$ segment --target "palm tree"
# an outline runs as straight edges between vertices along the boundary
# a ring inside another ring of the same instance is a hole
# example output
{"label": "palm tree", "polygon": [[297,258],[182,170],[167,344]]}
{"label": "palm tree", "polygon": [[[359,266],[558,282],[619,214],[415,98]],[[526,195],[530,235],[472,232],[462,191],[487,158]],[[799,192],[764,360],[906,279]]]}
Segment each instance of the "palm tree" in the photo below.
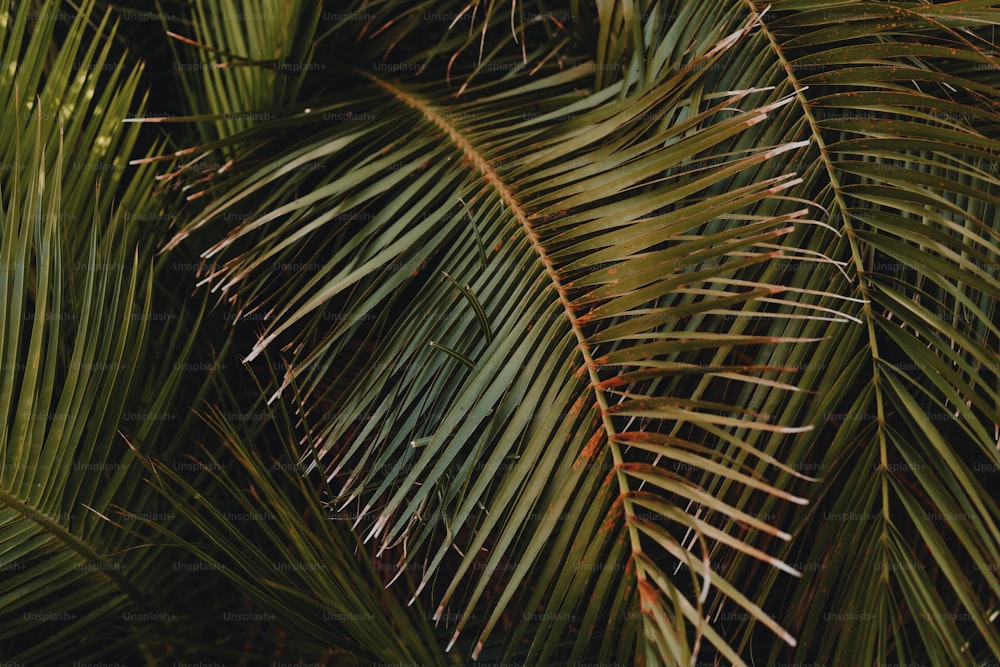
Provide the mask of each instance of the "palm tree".
{"label": "palm tree", "polygon": [[[179,548],[207,569],[269,639],[269,656],[340,663],[523,664],[988,664],[1000,657],[1000,511],[987,489],[1000,469],[998,137],[996,2],[907,3],[721,0],[582,3],[351,2],[333,12],[313,1],[190,2],[174,4],[186,19],[170,25],[185,116],[144,123],[184,134],[184,146],[121,148],[145,169],[166,158],[159,180],[175,187],[177,219],[155,258],[153,287],[172,294],[169,262],[187,252],[201,256],[203,296],[216,295],[230,334],[215,357],[229,366],[198,385],[199,400],[187,400],[176,384],[147,387],[147,401],[194,405],[211,432],[189,419],[179,432],[121,428],[148,473],[114,496],[121,506],[170,502],[175,522],[149,521],[143,569]],[[190,356],[195,339],[216,335],[205,310],[191,314],[192,334],[146,367]],[[196,480],[169,463],[187,436],[205,445]],[[140,537],[105,522],[107,554]],[[174,633],[177,655],[195,656],[206,647]],[[148,574],[135,584],[158,592],[165,583]],[[151,239],[126,241],[152,256]],[[134,188],[149,187],[149,171],[138,172]],[[207,632],[230,632],[218,618]]]}

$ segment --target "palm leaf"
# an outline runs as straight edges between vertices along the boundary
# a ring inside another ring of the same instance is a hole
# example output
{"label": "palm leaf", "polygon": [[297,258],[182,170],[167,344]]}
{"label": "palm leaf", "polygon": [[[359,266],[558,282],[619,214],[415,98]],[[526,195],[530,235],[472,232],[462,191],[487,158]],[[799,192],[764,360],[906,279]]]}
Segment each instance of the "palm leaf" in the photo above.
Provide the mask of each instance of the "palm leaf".
{"label": "palm leaf", "polygon": [[139,128],[122,126],[121,119],[144,106],[137,90],[141,70],[110,56],[113,31],[109,15],[96,16],[93,2],[86,2],[58,38],[62,48],[50,52],[61,3],[13,3],[0,1],[2,71],[0,75],[0,165],[0,357],[0,569],[5,573],[0,588],[0,656],[24,664],[63,664],[71,661],[153,658],[172,629],[162,622],[167,602],[158,595],[170,577],[170,559],[162,549],[152,558],[138,522],[168,509],[142,480],[142,469],[130,453],[118,429],[155,433],[164,429],[164,420],[148,418],[147,408],[164,415],[162,404],[144,403],[150,395],[176,387],[179,374],[167,374],[151,392],[138,369],[148,361],[150,340],[168,354],[184,347],[176,332],[161,328],[161,314],[152,309],[151,281],[140,273],[156,239],[140,236],[136,220],[160,221],[159,203],[152,198],[153,168],[145,167],[126,173],[128,155],[137,144]]}
{"label": "palm leaf", "polygon": [[[810,140],[809,146],[788,157],[787,169],[801,172],[803,182],[788,194],[809,199],[825,211],[823,218],[837,234],[819,227],[801,227],[786,242],[819,251],[841,263],[845,272],[802,270],[801,263],[761,277],[808,290],[831,290],[853,299],[851,307],[830,300],[826,305],[864,322],[861,327],[788,320],[778,323],[781,335],[826,338],[810,350],[772,358],[771,363],[802,367],[800,387],[817,393],[785,397],[769,390],[746,392],[743,405],[783,420],[796,419],[818,426],[787,447],[755,441],[758,447],[777,452],[795,469],[818,472],[824,481],[810,494],[817,504],[790,512],[770,504],[761,508],[813,542],[778,547],[778,555],[806,571],[802,584],[791,589],[744,556],[728,568],[735,576],[767,578],[775,611],[802,640],[794,653],[773,646],[768,659],[835,664],[927,660],[933,663],[970,664],[997,656],[996,577],[975,564],[996,562],[997,507],[974,472],[975,465],[996,465],[996,331],[997,261],[996,176],[987,166],[996,160],[995,76],[988,27],[997,17],[993,2],[910,6],[861,2],[837,4],[773,3],[762,28],[733,51],[731,65],[712,72],[717,86],[774,85],[774,96],[794,95],[795,101],[757,129],[753,143]],[[749,625],[743,647],[755,642]]]}
{"label": "palm leaf", "polygon": [[[315,660],[319,655],[338,664],[368,664],[375,662],[430,664],[461,664],[441,652],[425,611],[407,607],[382,593],[384,573],[357,555],[363,546],[343,522],[335,520],[316,492],[315,479],[307,480],[302,475],[305,466],[288,463],[289,451],[271,460],[254,443],[275,439],[294,450],[297,439],[290,415],[282,410],[272,411],[262,399],[247,410],[227,385],[219,384],[215,394],[222,402],[205,410],[202,416],[226,448],[224,452],[242,463],[238,469],[207,450],[199,458],[208,475],[195,482],[158,459],[142,457],[156,489],[173,502],[178,512],[200,529],[194,540],[162,524],[157,527],[157,541],[179,547],[233,583],[266,616],[270,611],[285,628],[285,644],[302,660]],[[254,419],[232,419],[236,415],[254,415]]]}
{"label": "palm leaf", "polygon": [[[263,327],[247,362],[281,345],[286,373],[269,397],[278,403],[301,391],[302,462],[322,468],[333,506],[400,572],[401,595],[432,603],[458,649],[479,658],[544,663],[584,659],[690,663],[701,655],[744,665],[758,660],[852,664],[929,659],[940,664],[972,664],[998,656],[997,507],[974,472],[997,469],[997,234],[995,2],[973,0],[936,4],[716,1],[599,3],[593,13],[571,2],[578,25],[539,49],[529,45],[549,19],[527,20],[520,34],[492,4],[479,24],[414,37],[415,11],[381,7],[364,21],[331,28],[331,65],[339,85],[281,99],[276,119],[202,146],[235,157],[231,168],[188,196],[207,201],[170,243],[211,232],[206,283]],[[596,37],[592,62],[567,46],[573,35]],[[521,16],[548,11],[524,2]],[[238,36],[219,34],[229,50]]]}
{"label": "palm leaf", "polygon": [[[739,432],[796,433],[799,427],[768,421],[727,401],[726,386],[735,381],[758,384],[769,367],[741,360],[761,347],[800,340],[716,329],[720,320],[764,298],[791,317],[818,317],[806,293],[786,301],[783,288],[740,277],[782,254],[768,248],[808,218],[802,206],[760,216],[754,211],[797,182],[789,177],[764,178],[720,194],[708,194],[744,172],[799,147],[794,142],[710,157],[715,146],[761,122],[791,100],[746,106],[753,90],[693,97],[705,71],[749,30],[749,26],[692,54],[687,66],[642,86],[620,84],[586,97],[573,91],[593,68],[577,67],[526,83],[500,82],[466,89],[471,101],[452,105],[434,84],[402,85],[368,72],[359,93],[375,122],[317,127],[308,140],[286,149],[282,167],[240,171],[182,236],[255,197],[285,203],[237,228],[203,256],[221,259],[247,234],[261,235],[260,252],[233,255],[213,277],[224,293],[239,288],[243,301],[266,301],[269,326],[248,361],[288,330],[315,329],[331,302],[342,308],[343,319],[303,352],[289,374],[305,386],[306,413],[339,508],[403,563],[425,562],[415,596],[442,577],[436,616],[455,618],[452,645],[475,616],[480,638],[465,649],[480,657],[496,625],[516,613],[530,620],[512,639],[488,649],[506,657],[520,654],[518,634],[530,627],[534,637],[525,659],[535,663],[586,655],[594,635],[581,621],[601,619],[608,637],[625,637],[622,645],[605,644],[607,651],[688,661],[703,641],[739,662],[725,638],[703,620],[709,593],[719,590],[787,640],[794,641],[728,579],[705,563],[707,538],[778,565],[745,537],[717,529],[701,513],[738,521],[766,535],[788,536],[662,465],[678,447],[689,452],[689,462],[764,495],[802,503],[739,464],[717,465],[711,442],[722,433],[746,456],[775,461],[746,442]],[[325,404],[322,375],[362,321],[373,319],[386,336],[331,419],[316,417]],[[293,283],[258,269],[292,259],[322,269]],[[372,143],[392,147],[392,155],[348,166],[340,157]],[[397,315],[378,314],[385,294],[411,289],[411,303]],[[333,247],[303,251],[311,233],[328,226],[335,232]],[[469,287],[419,277],[428,262]],[[732,352],[729,363],[710,368],[698,360],[717,348]],[[678,121],[652,134],[645,119],[653,115]],[[699,576],[678,579],[665,573],[678,562]],[[636,611],[643,623],[606,616],[612,609]],[[303,176],[302,166],[321,160],[323,177]],[[310,108],[313,117],[340,112],[332,105]],[[699,549],[683,537],[689,529],[702,536]],[[292,200],[288,195],[308,182],[311,193]],[[488,249],[486,271],[479,271],[481,241]],[[596,585],[624,568],[612,587]],[[834,308],[823,320],[845,321]],[[306,113],[281,122],[309,122]],[[470,317],[451,315],[465,304]],[[349,416],[372,415],[361,425]]]}

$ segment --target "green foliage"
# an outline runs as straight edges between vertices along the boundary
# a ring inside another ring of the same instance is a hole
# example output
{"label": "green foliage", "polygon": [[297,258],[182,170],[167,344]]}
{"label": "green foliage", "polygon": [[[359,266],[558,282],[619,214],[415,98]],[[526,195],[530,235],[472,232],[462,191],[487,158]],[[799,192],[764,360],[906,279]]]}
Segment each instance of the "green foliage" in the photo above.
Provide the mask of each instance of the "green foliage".
{"label": "green foliage", "polygon": [[[153,665],[180,658],[423,664],[927,664],[984,665],[1000,660],[1000,508],[988,490],[1000,471],[1000,175],[1000,62],[994,54],[1000,2],[921,3],[718,0],[577,3],[350,2],[335,10],[312,0],[164,1],[142,31],[126,24],[118,39],[139,53],[115,57],[114,16],[86,3],[64,31],[32,16],[31,3],[1,2],[0,65],[1,143],[0,190],[3,388],[0,561],[3,570],[0,651],[32,663],[124,656]],[[132,56],[167,57],[143,32],[169,40],[170,101],[173,118],[143,118],[141,71],[119,66]],[[128,612],[170,609],[170,623],[130,623]],[[159,302],[179,326],[158,328],[147,316]],[[133,414],[175,414],[177,423],[130,419]],[[57,607],[76,618],[41,621]]]}
{"label": "green foliage", "polygon": [[[136,377],[151,330],[150,280],[143,278],[136,249],[139,230],[121,212],[151,212],[152,171],[148,168],[126,175],[124,169],[138,131],[121,126],[120,118],[134,108],[140,72],[103,74],[111,60],[98,39],[88,38],[86,18],[93,5],[85,5],[53,60],[45,57],[53,25],[40,20],[28,30],[29,8],[23,4],[15,11],[4,1],[0,13],[6,20],[1,49],[5,65],[0,93],[3,114],[0,201],[0,334],[3,376],[0,392],[0,520],[3,616],[0,620],[0,650],[4,657],[37,665],[61,660],[70,654],[82,660],[118,652],[127,655],[154,639],[142,626],[122,619],[147,607],[161,580],[162,561],[132,549],[145,543],[135,532],[118,529],[104,518],[113,503],[154,506],[150,490],[142,481],[142,469],[116,431],[131,418],[129,394],[141,385]],[[105,17],[96,29],[101,35],[110,27]],[[56,2],[44,5],[42,13],[56,11]]]}

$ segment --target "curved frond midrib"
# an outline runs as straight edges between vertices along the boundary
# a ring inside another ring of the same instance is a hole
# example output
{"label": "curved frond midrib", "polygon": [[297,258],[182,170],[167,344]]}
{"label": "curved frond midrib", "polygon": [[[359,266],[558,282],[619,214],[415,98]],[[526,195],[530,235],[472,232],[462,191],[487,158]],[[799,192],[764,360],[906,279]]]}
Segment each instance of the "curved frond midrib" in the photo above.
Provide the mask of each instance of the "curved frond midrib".
{"label": "curved frond midrib", "polygon": [[[864,304],[859,315],[863,317],[865,324],[863,337],[857,351],[870,366],[870,370],[862,375],[868,397],[864,406],[875,413],[872,433],[865,436],[866,444],[870,444],[872,461],[885,472],[891,470],[891,460],[902,452],[908,442],[901,433],[894,432],[891,420],[894,410],[901,410],[905,415],[907,407],[917,414],[919,409],[900,384],[894,381],[890,361],[893,350],[892,341],[887,346],[880,330],[894,314],[893,309],[885,304],[886,297],[905,299],[907,295],[902,289],[897,293],[890,290],[883,290],[877,282],[872,283],[870,277],[882,277],[877,268],[867,269],[864,260],[864,254],[880,247],[876,242],[881,237],[892,237],[892,226],[875,224],[858,226],[858,218],[852,217],[847,201],[851,200],[850,188],[841,179],[844,172],[835,159],[837,153],[851,153],[851,149],[857,149],[853,140],[841,142],[844,146],[835,146],[832,156],[822,135],[823,128],[816,116],[814,103],[807,98],[806,89],[800,82],[793,63],[801,61],[791,60],[782,37],[775,33],[760,20],[758,24],[766,44],[759,50],[765,54],[770,53],[779,64],[780,78],[792,88],[795,100],[805,121],[804,130],[816,139],[819,150],[820,174],[826,174],[834,206],[830,207],[832,211],[838,209],[841,214],[839,228],[846,232],[849,256],[848,262],[854,266],[857,285],[852,287],[852,291],[863,298]],[[897,482],[895,474],[877,474],[871,490],[871,508],[877,510],[878,522],[872,524],[870,536],[877,536],[878,543],[891,544],[898,536],[897,528],[899,523],[907,521],[905,505],[901,508],[900,501],[912,500]],[[894,555],[891,551],[886,550],[872,555],[872,562],[882,561],[882,569],[877,583],[872,586],[876,596],[892,595],[887,592],[896,585],[896,579],[890,575],[890,567],[894,564],[886,562]],[[915,81],[913,85],[921,95],[912,95],[912,99],[904,99],[898,106],[911,106],[915,109],[933,109],[950,104],[950,98],[923,92]],[[960,33],[935,20],[909,8],[892,8],[913,20],[925,20],[948,32],[972,52],[979,50]],[[951,556],[946,548],[931,551],[933,559],[952,583],[957,580],[956,570],[949,571],[948,560]],[[916,153],[919,149],[906,145],[896,150],[888,149],[884,156],[899,160],[901,155]],[[762,14],[755,0],[742,0],[741,4],[759,18]],[[946,142],[956,138],[945,133],[938,141],[947,148],[940,149],[940,155],[949,155]],[[904,193],[906,188],[901,179],[885,184],[889,187]],[[864,93],[874,96],[890,86],[874,86]],[[930,444],[934,445],[932,438],[937,435],[929,425],[925,429]],[[971,128],[965,131],[975,140],[982,134]],[[903,88],[892,87],[891,95],[903,95]],[[894,328],[901,340],[905,337],[904,328]],[[808,62],[819,63],[822,49]],[[862,109],[878,108],[860,101],[858,106]],[[961,604],[967,604],[969,609],[973,608],[970,598],[963,598]],[[867,138],[873,135],[874,131],[870,131],[856,133]],[[920,608],[919,604],[910,600],[914,612]],[[951,198],[936,197],[944,205]],[[954,162],[962,167],[966,165],[955,156]],[[995,237],[993,228],[987,228],[987,235]],[[888,113],[892,113],[894,105],[887,102]],[[950,248],[937,250],[946,256]],[[946,499],[945,494],[939,494],[935,500]],[[975,82],[970,82],[969,88],[975,90]],[[892,133],[886,133],[884,140],[892,137]],[[917,289],[911,285],[904,284],[904,288]],[[854,403],[848,412],[856,412]],[[979,147],[974,140],[970,140],[970,144]],[[919,181],[920,185],[927,187],[925,182]],[[874,135],[881,141],[884,136]],[[983,514],[988,517],[990,513],[984,510]],[[900,250],[898,257],[905,257]],[[901,345],[899,349],[909,353]],[[908,96],[914,91],[906,90]],[[981,629],[984,636],[989,633]],[[947,187],[942,181],[941,188]],[[922,337],[918,331],[916,338]],[[838,129],[834,123],[834,132]],[[856,140],[859,145],[863,140]],[[852,591],[858,587],[851,586]],[[959,294],[957,300],[962,301]],[[984,194],[984,199],[990,195]]]}
{"label": "curved frond midrib", "polygon": [[625,463],[621,448],[613,441],[617,433],[611,418],[608,401],[586,335],[553,262],[532,224],[529,215],[512,190],[482,152],[452,123],[430,103],[366,71],[364,75],[383,91],[420,114],[424,121],[443,131],[448,138],[469,160],[472,167],[478,170],[489,187],[493,189],[507,208],[513,215],[530,243],[559,300],[577,342],[577,348],[583,358],[588,376],[588,386],[593,393],[605,433],[605,441],[611,450],[633,553],[642,552],[638,529],[629,518],[635,516],[632,503],[627,494],[631,491],[627,477],[620,467]]}
{"label": "curved frond midrib", "polygon": [[[865,327],[868,337],[867,349],[871,351],[873,377],[877,378],[879,374],[879,347],[870,305],[873,300],[865,280],[865,270],[857,236],[847,214],[849,209],[844,198],[842,185],[837,177],[836,168],[831,158],[811,106],[805,96],[805,89],[800,83],[778,40],[765,24],[753,0],[743,0],[749,10],[756,17],[761,31],[778,60],[785,75],[794,92],[794,97],[807,121],[810,132],[817,145],[821,160],[828,175],[836,203],[843,213],[842,219],[851,253],[851,261],[855,268],[858,290],[864,302],[863,308]],[[879,431],[880,459],[883,465],[888,466],[888,451],[883,429],[885,424],[885,401],[881,384],[874,382]],[[882,480],[883,516],[889,522],[889,507],[888,486]]]}

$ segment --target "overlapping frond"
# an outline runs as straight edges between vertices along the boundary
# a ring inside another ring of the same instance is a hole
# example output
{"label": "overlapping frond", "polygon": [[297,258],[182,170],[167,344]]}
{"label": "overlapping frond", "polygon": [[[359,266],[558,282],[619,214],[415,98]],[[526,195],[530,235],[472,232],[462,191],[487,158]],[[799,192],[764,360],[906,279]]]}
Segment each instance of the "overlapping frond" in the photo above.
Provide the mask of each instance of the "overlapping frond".
{"label": "overlapping frond", "polygon": [[[0,633],[8,655],[39,661],[65,655],[65,640],[77,633],[96,633],[107,622],[98,615],[142,605],[141,593],[105,550],[120,542],[100,517],[87,511],[87,504],[100,506],[137,476],[115,454],[115,430],[125,405],[126,393],[145,326],[132,315],[139,311],[134,265],[126,271],[127,255],[98,250],[101,235],[93,225],[88,254],[70,261],[62,239],[61,146],[52,147],[58,159],[46,158],[40,110],[28,128],[35,133],[35,149],[26,155],[16,146],[14,164],[23,165],[5,184],[0,214],[2,228],[2,327],[4,383],[0,394],[2,461],[0,472],[4,572],[4,610]],[[129,635],[80,647],[80,655],[103,656],[108,643],[135,641]],[[36,641],[35,646],[12,642],[42,628],[57,641],[56,647]],[[114,272],[96,258],[114,258],[119,263]],[[80,299],[74,299],[71,282],[81,290]]]}
{"label": "overlapping frond", "polygon": [[[163,625],[130,620],[129,614],[148,614],[157,608],[155,589],[170,576],[169,561],[150,557],[139,534],[144,511],[162,507],[142,480],[143,468],[129,453],[118,429],[154,432],[164,423],[131,413],[144,387],[139,371],[149,340],[178,343],[176,334],[164,334],[152,312],[150,281],[142,276],[140,257],[149,258],[155,240],[139,237],[136,221],[159,216],[152,196],[153,168],[125,169],[140,128],[122,126],[121,119],[142,108],[137,91],[139,71],[110,56],[111,19],[96,16],[93,2],[85,2],[64,26],[59,2],[13,3],[0,1],[0,117],[0,395],[0,641],[0,656],[13,663],[52,664],[142,655],[167,632]],[[54,32],[64,27],[61,50],[49,51]]]}
{"label": "overlapping frond", "polygon": [[[775,334],[826,339],[804,354],[794,351],[771,361],[804,369],[798,386],[814,393],[793,395],[757,389],[744,395],[744,405],[786,419],[794,418],[818,426],[778,452],[792,467],[824,479],[809,495],[817,504],[788,512],[775,505],[762,508],[798,534],[816,536],[812,542],[778,547],[784,559],[804,570],[804,583],[791,589],[745,557],[728,570],[768,579],[775,611],[802,641],[794,654],[773,648],[769,659],[836,664],[930,660],[935,664],[971,664],[997,654],[997,508],[980,473],[997,470],[998,245],[997,210],[997,66],[993,25],[998,17],[996,3],[958,2],[941,5],[855,2],[831,4],[783,2],[764,4],[732,3],[732,10],[763,16],[764,26],[736,48],[727,66],[713,71],[710,80],[725,87],[774,85],[774,99],[793,94],[795,100],[754,131],[753,142],[811,141],[807,147],[788,155],[784,170],[800,173],[802,182],[787,193],[816,203],[830,229],[802,226],[786,242],[833,257],[840,269],[795,263],[762,278],[806,290],[830,290],[851,298],[851,307],[829,300],[824,304],[863,321],[861,326],[784,319]],[[776,444],[753,440],[769,452]]]}
{"label": "overlapping frond", "polygon": [[[385,570],[368,560],[356,535],[324,507],[316,493],[315,478],[306,480],[304,466],[293,462],[297,431],[282,404],[270,409],[261,397],[248,413],[227,384],[218,384],[213,393],[218,404],[201,415],[226,446],[224,452],[243,463],[238,467],[206,451],[200,464],[210,478],[193,480],[164,461],[144,457],[154,484],[200,532],[194,540],[161,524],[157,539],[186,549],[206,568],[228,579],[257,606],[259,616],[283,624],[286,640],[300,656],[322,657],[325,664],[411,663],[416,664],[463,664],[457,656],[446,656],[423,608],[409,606],[384,594],[382,580]],[[290,451],[277,451],[281,458],[268,459],[252,444],[263,438],[281,441]],[[216,485],[241,504],[220,506],[217,496],[203,493]],[[254,416],[234,421],[233,414]]]}
{"label": "overlapping frond", "polygon": [[[437,618],[455,619],[453,644],[471,624],[480,634],[471,651],[520,656],[519,639],[488,645],[493,629],[517,613],[527,619],[514,634],[533,632],[527,660],[581,659],[600,641],[605,658],[628,653],[688,661],[702,642],[740,662],[724,637],[703,619],[708,601],[724,595],[791,643],[793,639],[708,559],[710,542],[788,569],[755,546],[756,535],[789,536],[740,509],[727,494],[710,495],[692,479],[695,469],[729,481],[740,491],[802,503],[749,468],[758,461],[781,464],[746,441],[743,432],[791,434],[804,430],[733,403],[734,388],[749,385],[792,391],[780,368],[759,363],[760,350],[806,339],[769,335],[762,323],[735,331],[728,326],[750,302],[761,301],[774,318],[847,322],[837,309],[812,306],[824,292],[793,290],[746,277],[781,256],[780,239],[812,220],[810,207],[781,198],[799,180],[777,173],[731,188],[737,177],[805,144],[784,143],[720,152],[717,147],[763,122],[793,99],[759,104],[760,89],[704,91],[703,74],[754,27],[749,23],[642,86],[618,84],[588,95],[578,89],[594,72],[584,65],[516,84],[501,82],[466,89],[467,102],[450,105],[440,84],[405,83],[360,70],[352,103],[314,106],[277,123],[315,127],[307,139],[286,148],[279,163],[238,174],[183,234],[238,212],[253,196],[274,204],[264,214],[250,214],[204,256],[214,262],[211,283],[251,305],[242,315],[264,320],[266,329],[248,361],[286,333],[307,331],[287,371],[283,388],[303,387],[305,420],[335,496],[327,500],[404,566],[421,563],[415,597],[436,589]],[[328,371],[359,329],[380,332],[380,344],[345,394]],[[738,457],[720,457],[713,443],[718,438],[740,449]],[[257,253],[236,252],[248,234],[260,240]],[[692,576],[667,574],[680,563]]]}
{"label": "overlapping frond", "polygon": [[[701,655],[741,664],[763,659],[850,665],[932,658],[942,664],[972,664],[998,654],[997,508],[978,471],[997,472],[998,347],[997,90],[993,2],[907,3],[720,0],[677,2],[603,3],[565,15],[516,4],[510,31],[492,3],[482,23],[411,37],[418,13],[380,6],[356,21],[359,61],[338,60],[336,85],[286,100],[275,118],[203,147],[240,157],[191,196],[207,202],[170,243],[214,230],[205,281],[260,330],[247,362],[280,349],[282,379],[269,395],[272,403],[293,400],[304,431],[300,464],[324,470],[328,510],[349,521],[399,576],[389,589],[429,605],[462,655],[542,663],[589,659],[687,663]],[[582,59],[557,38],[535,51],[515,28],[518,20],[595,39],[594,61]],[[349,21],[330,31],[341,38],[353,29]],[[449,48],[457,59],[436,68]]]}
{"label": "overlapping frond", "polygon": [[204,121],[201,134],[206,141],[231,134],[272,116],[271,109],[294,99],[306,74],[319,65],[312,61],[313,39],[321,12],[320,3],[311,1],[290,3],[276,0],[260,0],[252,2],[191,2],[193,34],[169,33],[177,42],[175,67],[186,104],[192,105],[191,113],[214,116],[214,121]]}

